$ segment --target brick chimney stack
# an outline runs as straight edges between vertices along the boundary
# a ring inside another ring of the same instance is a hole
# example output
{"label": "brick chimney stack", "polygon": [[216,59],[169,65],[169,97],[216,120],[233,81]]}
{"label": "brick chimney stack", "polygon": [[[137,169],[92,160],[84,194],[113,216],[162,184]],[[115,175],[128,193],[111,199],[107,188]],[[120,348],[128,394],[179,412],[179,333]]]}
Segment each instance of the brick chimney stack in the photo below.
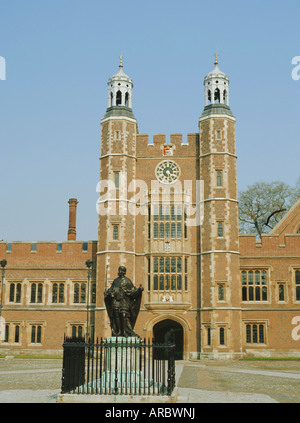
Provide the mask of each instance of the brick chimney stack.
{"label": "brick chimney stack", "polygon": [[76,240],[76,222],[77,206],[78,202],[76,198],[72,198],[68,200],[69,206],[69,223],[68,236],[68,240]]}

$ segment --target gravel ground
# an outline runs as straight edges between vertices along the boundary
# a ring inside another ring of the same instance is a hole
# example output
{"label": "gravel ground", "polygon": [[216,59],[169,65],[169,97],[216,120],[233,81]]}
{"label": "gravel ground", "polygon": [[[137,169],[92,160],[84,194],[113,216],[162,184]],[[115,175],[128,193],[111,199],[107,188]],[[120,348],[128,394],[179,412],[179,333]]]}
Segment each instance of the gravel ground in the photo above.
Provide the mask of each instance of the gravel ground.
{"label": "gravel ground", "polygon": [[[176,363],[177,383],[179,390],[178,402],[209,402],[213,403],[220,402],[224,403],[235,402],[251,403],[255,402],[268,403],[276,402],[287,403],[300,403],[300,361],[202,361],[198,362],[180,361]],[[0,359],[0,403],[55,403],[60,392],[62,371],[62,359],[24,359],[14,358],[12,359]]]}
{"label": "gravel ground", "polygon": [[257,402],[257,395],[261,395],[263,402],[300,403],[300,361],[214,361],[202,362],[195,363],[186,362],[177,386],[184,388],[190,388],[214,392],[216,396],[219,392],[240,395],[248,395],[248,402]]}

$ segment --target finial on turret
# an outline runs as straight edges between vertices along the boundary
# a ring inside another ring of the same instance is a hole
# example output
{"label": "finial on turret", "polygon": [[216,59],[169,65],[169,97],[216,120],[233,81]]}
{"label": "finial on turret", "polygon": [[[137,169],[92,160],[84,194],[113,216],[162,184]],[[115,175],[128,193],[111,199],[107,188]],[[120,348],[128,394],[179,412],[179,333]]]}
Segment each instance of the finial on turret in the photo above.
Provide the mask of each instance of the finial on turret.
{"label": "finial on turret", "polygon": [[215,60],[214,64],[217,65],[218,63],[218,55],[216,52],[215,56]]}
{"label": "finial on turret", "polygon": [[120,63],[119,67],[123,67],[123,57],[121,54],[120,59]]}

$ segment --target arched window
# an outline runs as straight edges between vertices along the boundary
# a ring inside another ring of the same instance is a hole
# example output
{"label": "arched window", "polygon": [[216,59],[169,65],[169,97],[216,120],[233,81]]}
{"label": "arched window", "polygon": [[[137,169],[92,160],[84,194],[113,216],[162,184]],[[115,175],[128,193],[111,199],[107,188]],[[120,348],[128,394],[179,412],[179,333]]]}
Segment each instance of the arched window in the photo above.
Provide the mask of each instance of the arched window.
{"label": "arched window", "polygon": [[264,331],[264,325],[259,325],[259,343],[263,343],[265,342]]}
{"label": "arched window", "polygon": [[44,284],[40,283],[38,285],[37,301],[38,303],[42,303],[42,299],[43,285]]}
{"label": "arched window", "polygon": [[31,343],[35,343],[36,335],[36,326],[32,326],[31,335]]}
{"label": "arched window", "polygon": [[20,303],[21,301],[21,284],[19,283],[17,284],[16,297],[16,303]]}
{"label": "arched window", "polygon": [[15,327],[15,343],[19,343],[20,327],[21,326],[17,325]]}
{"label": "arched window", "polygon": [[110,98],[110,107],[114,106],[113,105],[113,94],[111,91]]}
{"label": "arched window", "polygon": [[130,93],[126,92],[125,97],[125,106],[128,107],[129,105],[129,94]]}
{"label": "arched window", "polygon": [[64,285],[62,282],[59,286],[59,303],[63,303],[64,301]]}
{"label": "arched window", "polygon": [[227,99],[227,92],[225,89],[223,92],[223,101],[226,105]]}
{"label": "arched window", "polygon": [[57,302],[57,298],[58,286],[55,282],[53,285],[52,294],[52,303],[56,303]]}
{"label": "arched window", "polygon": [[207,330],[207,345],[210,346],[211,344],[211,328],[208,327]]}
{"label": "arched window", "polygon": [[211,102],[211,92],[212,91],[208,90],[208,100],[210,104]]}
{"label": "arched window", "polygon": [[215,103],[220,103],[220,91],[217,87],[214,92],[214,99]]}
{"label": "arched window", "polygon": [[38,326],[37,329],[37,337],[36,341],[37,343],[41,343],[41,328],[42,330],[41,326]]}
{"label": "arched window", "polygon": [[4,342],[9,342],[9,331],[10,327],[9,324],[6,324],[5,329],[5,337]]}
{"label": "arched window", "polygon": [[118,106],[122,104],[122,94],[120,90],[119,90],[116,95],[116,105]]}
{"label": "arched window", "polygon": [[85,303],[86,301],[86,285],[87,284],[83,283],[81,285],[81,292],[80,299],[80,303]]}
{"label": "arched window", "polygon": [[251,335],[252,331],[251,325],[247,325],[246,328],[246,341],[247,343],[251,343],[252,339]]}
{"label": "arched window", "polygon": [[10,286],[9,302],[14,302],[15,292],[15,285],[13,282]]}
{"label": "arched window", "polygon": [[79,303],[79,285],[77,282],[74,286],[74,303]]}
{"label": "arched window", "polygon": [[225,345],[225,330],[222,326],[219,331],[220,341],[220,345]]}

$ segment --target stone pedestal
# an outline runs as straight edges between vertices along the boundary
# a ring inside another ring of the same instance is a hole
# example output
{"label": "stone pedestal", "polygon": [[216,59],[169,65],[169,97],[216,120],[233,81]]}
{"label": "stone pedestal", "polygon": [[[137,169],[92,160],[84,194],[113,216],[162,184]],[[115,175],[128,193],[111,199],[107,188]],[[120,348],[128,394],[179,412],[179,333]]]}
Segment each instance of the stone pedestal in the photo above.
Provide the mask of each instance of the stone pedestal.
{"label": "stone pedestal", "polygon": [[143,345],[143,341],[137,337],[109,337],[105,340],[104,359],[104,370],[99,379],[90,384],[89,388],[97,389],[97,391],[103,394],[117,394],[121,393],[126,394],[140,394],[147,390],[150,382],[151,387],[154,381],[148,381],[145,377],[144,371],[142,369],[142,358],[141,349]]}
{"label": "stone pedestal", "polygon": [[116,388],[125,392],[134,392],[143,388],[143,373],[140,365],[141,351],[140,347],[142,343],[141,339],[136,337],[110,337],[106,340],[108,347],[107,352],[106,369],[101,378],[102,380],[102,388],[110,388],[115,394]]}

